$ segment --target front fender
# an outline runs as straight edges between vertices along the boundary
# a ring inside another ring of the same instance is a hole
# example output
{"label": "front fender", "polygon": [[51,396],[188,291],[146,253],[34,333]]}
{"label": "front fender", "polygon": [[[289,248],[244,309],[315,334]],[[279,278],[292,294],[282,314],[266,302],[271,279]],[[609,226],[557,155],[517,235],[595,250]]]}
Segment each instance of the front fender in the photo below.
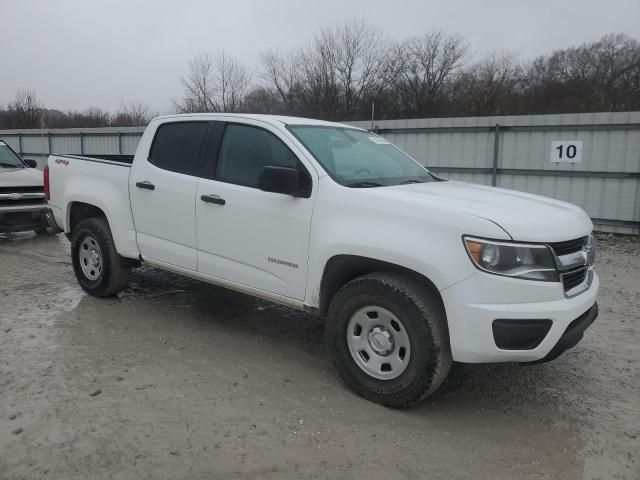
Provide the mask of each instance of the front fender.
{"label": "front fender", "polygon": [[320,290],[326,265],[331,258],[337,255],[354,255],[390,263],[416,272],[430,280],[440,291],[474,274],[476,270],[468,257],[463,245],[462,236],[468,234],[507,240],[511,239],[506,232],[493,222],[473,215],[422,206],[393,204],[379,200],[373,195],[367,195],[366,189],[348,189],[329,181],[321,183],[312,222],[309,262],[305,304],[318,308],[320,300]]}

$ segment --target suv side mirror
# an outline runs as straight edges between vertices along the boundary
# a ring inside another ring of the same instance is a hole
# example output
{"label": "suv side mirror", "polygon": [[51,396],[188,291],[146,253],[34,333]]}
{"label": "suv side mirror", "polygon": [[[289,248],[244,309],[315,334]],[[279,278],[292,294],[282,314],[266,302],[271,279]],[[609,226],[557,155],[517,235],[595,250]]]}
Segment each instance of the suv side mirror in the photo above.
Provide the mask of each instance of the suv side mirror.
{"label": "suv side mirror", "polygon": [[264,191],[290,195],[295,195],[299,193],[300,174],[298,170],[294,168],[274,166],[265,166],[262,171],[258,180],[258,188]]}
{"label": "suv side mirror", "polygon": [[37,168],[37,163],[35,160],[31,159],[24,159],[24,163],[30,168]]}

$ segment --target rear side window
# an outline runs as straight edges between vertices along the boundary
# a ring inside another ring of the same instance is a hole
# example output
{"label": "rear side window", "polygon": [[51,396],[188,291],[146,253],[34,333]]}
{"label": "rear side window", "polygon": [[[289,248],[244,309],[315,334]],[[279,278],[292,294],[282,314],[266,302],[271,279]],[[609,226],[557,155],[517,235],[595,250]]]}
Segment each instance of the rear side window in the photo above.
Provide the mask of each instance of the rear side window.
{"label": "rear side window", "polygon": [[180,122],[161,125],[158,129],[150,151],[149,162],[160,168],[174,172],[197,176],[199,174],[198,167],[198,161],[201,144],[207,128],[207,122]]}
{"label": "rear side window", "polygon": [[224,136],[222,141],[218,158],[216,178],[222,181],[253,187],[257,187],[260,174],[265,166],[278,166],[296,168],[299,160],[284,143],[273,134],[261,128],[246,125],[228,124],[225,129]]}

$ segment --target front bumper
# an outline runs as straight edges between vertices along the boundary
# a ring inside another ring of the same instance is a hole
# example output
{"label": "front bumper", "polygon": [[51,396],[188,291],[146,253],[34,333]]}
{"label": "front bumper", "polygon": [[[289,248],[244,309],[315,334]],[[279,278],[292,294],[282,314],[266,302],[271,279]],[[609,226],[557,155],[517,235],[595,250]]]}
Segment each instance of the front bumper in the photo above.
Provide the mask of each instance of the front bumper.
{"label": "front bumper", "polygon": [[46,220],[50,229],[55,233],[60,233],[64,231],[57,223],[55,217],[53,210],[51,208],[47,208],[45,214]]}
{"label": "front bumper", "polygon": [[4,233],[26,231],[48,226],[46,218],[47,206],[42,204],[35,205],[28,205],[12,207],[4,207],[0,208],[0,233]]}
{"label": "front bumper", "polygon": [[[470,277],[446,289],[441,292],[447,315],[452,353],[455,361],[473,363],[547,361],[556,357],[565,350],[575,345],[582,337],[582,333],[597,316],[596,298],[599,287],[599,279],[595,271],[590,285],[585,291],[568,299],[560,283],[540,282],[509,278],[478,272]],[[494,337],[493,323],[501,319],[516,321],[549,320],[552,324],[544,336],[533,348],[512,350],[499,348]],[[580,322],[581,330],[573,330],[570,325],[589,312],[590,322]]]}
{"label": "front bumper", "polygon": [[559,340],[550,352],[538,362],[547,362],[553,360],[559,356],[565,351],[575,346],[582,338],[585,330],[594,322],[598,315],[598,305],[596,302],[590,309],[575,320],[571,322]]}

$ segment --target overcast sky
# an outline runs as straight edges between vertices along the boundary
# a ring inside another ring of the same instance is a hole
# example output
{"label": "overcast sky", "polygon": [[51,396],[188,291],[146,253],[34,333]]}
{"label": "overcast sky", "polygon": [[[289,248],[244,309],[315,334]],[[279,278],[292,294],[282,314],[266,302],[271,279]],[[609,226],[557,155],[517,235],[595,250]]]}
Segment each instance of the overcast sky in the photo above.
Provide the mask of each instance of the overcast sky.
{"label": "overcast sky", "polygon": [[0,0],[0,105],[6,105],[18,88],[34,89],[49,108],[82,110],[92,105],[111,110],[117,109],[125,101],[143,101],[161,113],[171,110],[171,100],[181,97],[180,76],[185,74],[187,60],[197,53],[223,49],[252,67],[260,51],[269,48],[285,49],[305,43],[321,26],[330,25],[355,17],[360,17],[381,28],[392,37],[400,38],[437,30],[459,34],[467,39],[476,58],[494,50],[515,52],[527,59],[560,48],[595,40],[607,33],[622,32],[640,38],[640,0],[483,0],[321,0],[253,0],[211,1],[201,0],[46,0]]}

